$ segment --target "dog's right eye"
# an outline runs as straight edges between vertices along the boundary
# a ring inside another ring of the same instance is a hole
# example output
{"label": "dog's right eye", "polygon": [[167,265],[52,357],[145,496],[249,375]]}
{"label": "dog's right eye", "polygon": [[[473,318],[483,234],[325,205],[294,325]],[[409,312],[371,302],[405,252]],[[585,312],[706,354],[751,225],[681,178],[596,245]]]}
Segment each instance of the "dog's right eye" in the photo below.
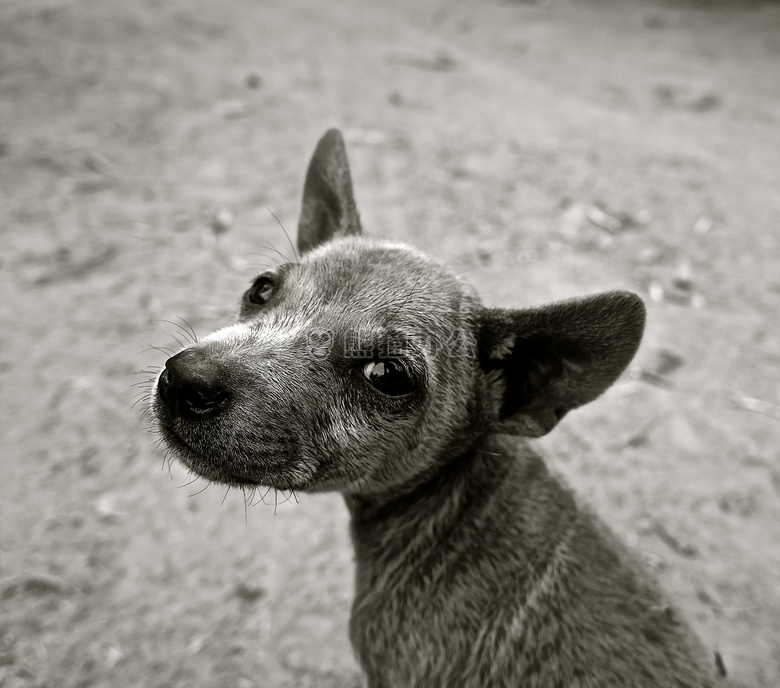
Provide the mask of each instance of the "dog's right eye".
{"label": "dog's right eye", "polygon": [[266,303],[273,293],[276,286],[273,277],[270,273],[264,273],[256,278],[253,284],[246,293],[246,297],[249,302],[256,305],[262,305]]}
{"label": "dog's right eye", "polygon": [[381,392],[390,396],[404,396],[414,391],[414,384],[407,370],[403,364],[395,360],[368,361],[363,368],[363,373],[370,383]]}

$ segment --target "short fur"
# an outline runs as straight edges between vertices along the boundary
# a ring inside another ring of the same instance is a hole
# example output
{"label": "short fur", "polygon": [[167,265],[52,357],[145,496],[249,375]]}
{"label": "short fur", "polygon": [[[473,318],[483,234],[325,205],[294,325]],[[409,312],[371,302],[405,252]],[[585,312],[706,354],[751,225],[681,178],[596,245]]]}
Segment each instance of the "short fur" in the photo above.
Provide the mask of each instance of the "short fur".
{"label": "short fur", "polygon": [[618,291],[522,311],[484,308],[471,288],[442,263],[406,246],[362,238],[343,139],[332,129],[319,141],[306,177],[298,240],[302,259],[260,276],[244,296],[238,323],[218,331],[169,359],[156,387],[153,407],[166,443],[188,467],[207,478],[229,484],[342,493],[349,508],[357,571],[349,634],[370,688],[599,687],[711,687],[714,667],[688,628],[675,617],[626,551],[597,518],[582,509],[522,438],[547,434],[568,411],[594,399],[614,382],[634,356],[643,332],[645,311],[637,295]]}

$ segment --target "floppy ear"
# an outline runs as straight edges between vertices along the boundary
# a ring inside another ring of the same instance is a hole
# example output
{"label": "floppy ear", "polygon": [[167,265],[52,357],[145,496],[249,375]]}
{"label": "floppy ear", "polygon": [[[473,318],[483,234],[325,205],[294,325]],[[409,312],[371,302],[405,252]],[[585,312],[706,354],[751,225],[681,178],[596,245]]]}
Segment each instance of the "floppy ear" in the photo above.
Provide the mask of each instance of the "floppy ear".
{"label": "floppy ear", "polygon": [[568,411],[595,399],[614,382],[632,359],[640,343],[645,323],[645,306],[638,296],[630,292],[616,291],[525,310],[486,309],[482,312],[478,329],[479,363],[486,374],[496,415],[497,431],[537,438],[548,433]]}
{"label": "floppy ear", "polygon": [[299,222],[297,242],[299,253],[305,253],[337,236],[355,235],[361,233],[361,226],[354,199],[348,161],[344,141],[339,130],[334,128],[327,131],[319,141],[309,165],[304,185],[302,208]]}

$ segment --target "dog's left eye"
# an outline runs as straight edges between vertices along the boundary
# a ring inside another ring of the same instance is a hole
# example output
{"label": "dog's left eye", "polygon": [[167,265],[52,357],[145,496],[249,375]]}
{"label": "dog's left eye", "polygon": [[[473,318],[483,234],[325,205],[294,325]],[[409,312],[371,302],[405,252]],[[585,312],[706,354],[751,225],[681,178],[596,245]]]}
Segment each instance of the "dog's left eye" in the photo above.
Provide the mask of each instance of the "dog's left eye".
{"label": "dog's left eye", "polygon": [[272,274],[266,273],[257,277],[251,287],[246,293],[246,297],[250,303],[257,305],[262,305],[266,303],[273,293],[276,287]]}
{"label": "dog's left eye", "polygon": [[363,368],[363,373],[368,380],[379,391],[390,396],[404,396],[414,391],[414,384],[403,364],[393,359],[367,362]]}

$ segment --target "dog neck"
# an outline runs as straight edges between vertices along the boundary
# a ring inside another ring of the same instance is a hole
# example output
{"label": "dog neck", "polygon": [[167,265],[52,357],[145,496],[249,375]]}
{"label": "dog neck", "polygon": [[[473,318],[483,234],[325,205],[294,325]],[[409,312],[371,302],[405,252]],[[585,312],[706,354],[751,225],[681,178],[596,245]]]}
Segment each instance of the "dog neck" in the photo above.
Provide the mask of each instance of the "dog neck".
{"label": "dog neck", "polygon": [[390,498],[378,499],[371,497],[344,495],[351,517],[352,535],[358,561],[388,561],[392,558],[414,556],[411,550],[417,550],[420,557],[448,542],[459,540],[458,530],[472,531],[484,522],[486,516],[501,511],[501,500],[535,502],[528,497],[536,490],[547,491],[552,481],[542,460],[521,441],[501,435],[489,435],[450,461],[445,468],[408,491]]}

